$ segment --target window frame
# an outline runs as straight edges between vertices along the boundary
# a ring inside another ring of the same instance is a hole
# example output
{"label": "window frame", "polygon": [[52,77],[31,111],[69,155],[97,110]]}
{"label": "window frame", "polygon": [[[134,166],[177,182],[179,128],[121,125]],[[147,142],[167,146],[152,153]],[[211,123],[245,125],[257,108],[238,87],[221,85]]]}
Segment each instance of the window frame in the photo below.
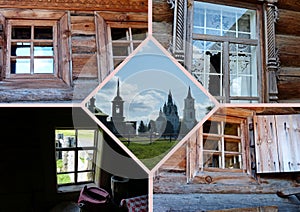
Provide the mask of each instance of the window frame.
{"label": "window frame", "polygon": [[[58,77],[58,50],[57,46],[58,38],[58,24],[56,20],[23,20],[9,19],[7,22],[8,31],[7,29],[7,50],[6,59],[7,63],[6,68],[6,78],[48,78]],[[33,50],[33,46],[32,44],[36,42],[41,42],[39,41],[46,42],[52,42],[53,46],[53,73],[34,73],[34,68],[32,64],[34,59]],[[11,56],[11,46],[12,42],[19,42],[17,41],[23,42],[27,42],[31,44],[30,51],[30,73],[25,73],[17,74],[18,73],[11,74],[11,58],[16,58],[19,56]],[[26,26],[31,27],[31,31],[33,31],[33,27],[38,26],[53,26],[53,36],[52,40],[44,39],[35,39],[31,37],[30,39],[12,39],[12,26]]]}
{"label": "window frame", "polygon": [[[125,26],[121,27],[119,26],[115,26],[112,24],[108,24],[107,27],[107,32],[108,40],[109,46],[108,44],[108,49],[110,56],[109,55],[110,65],[110,70],[113,70],[123,62],[146,38],[148,33],[148,28],[146,27]],[[126,39],[122,40],[113,40],[112,37],[112,30],[114,29],[127,29],[126,34]],[[128,54],[124,55],[119,56],[121,55],[116,56],[113,51],[113,46],[116,45],[128,46]],[[144,29],[145,31],[145,38],[141,40],[139,39],[137,40],[133,39],[134,35],[132,32],[133,29]],[[115,60],[119,61],[116,64]]]}
{"label": "window frame", "polygon": [[[62,187],[77,186],[89,183],[95,183],[96,181],[96,177],[97,173],[96,167],[97,151],[99,135],[100,134],[99,129],[95,128],[76,127],[74,128],[65,128],[59,127],[55,129],[55,167],[57,167],[57,158],[57,154],[56,153],[60,151],[74,151],[74,171],[60,172],[57,171],[57,168],[55,173],[56,179],[56,183],[58,188]],[[56,131],[59,130],[74,130],[75,132],[75,142],[76,146],[74,147],[57,147],[56,143],[58,139],[57,138]],[[78,162],[79,156],[78,152],[84,150],[93,150],[92,169],[78,170]],[[93,130],[94,132],[94,146],[84,147],[78,146],[78,131],[82,131],[80,130]],[[74,174],[74,182],[61,184],[58,183],[58,175],[60,174]],[[83,173],[89,173],[92,172],[93,174],[93,179],[90,181],[82,181],[78,182],[78,174]]]}
{"label": "window frame", "polygon": [[[240,172],[245,172],[246,161],[244,161],[245,155],[244,146],[245,146],[243,137],[245,133],[243,129],[242,123],[226,121],[222,120],[211,120],[211,124],[213,122],[217,124],[217,128],[218,132],[214,133],[208,133],[203,131],[203,125],[200,129],[201,138],[200,145],[200,163],[199,163],[201,171],[217,171]],[[219,155],[219,167],[205,167],[204,164],[205,153],[215,155]],[[225,167],[226,161],[226,155],[234,155],[240,157],[240,168],[229,168]],[[232,139],[239,143],[239,151],[237,152],[225,151],[226,139]],[[204,144],[205,139],[218,141],[219,150],[215,150],[205,149]],[[237,130],[237,135],[225,134],[225,124],[233,124],[238,125]]]}
{"label": "window frame", "polygon": [[[221,1],[208,1],[210,0],[198,1],[201,2],[210,3],[227,6],[237,7],[254,10],[256,11],[255,17],[256,19],[255,27],[256,35],[255,34],[256,39],[252,39],[232,38],[221,36],[215,36],[203,34],[197,34],[193,33],[193,25],[194,2],[199,0],[194,0],[191,5],[187,10],[187,41],[191,45],[186,45],[185,50],[186,54],[185,59],[185,65],[192,75],[192,70],[193,44],[192,40],[203,40],[215,42],[224,42],[223,48],[221,51],[224,57],[229,59],[222,64],[223,68],[223,73],[224,77],[223,81],[219,84],[223,86],[223,95],[219,96],[214,96],[221,102],[228,103],[232,101],[242,101],[240,102],[249,101],[262,102],[263,97],[262,86],[262,65],[261,56],[263,56],[262,52],[263,48],[261,44],[262,40],[262,30],[260,26],[262,25],[262,12],[261,5],[257,4],[254,6],[250,4],[242,3],[244,4],[238,5],[233,3],[231,4],[225,3]],[[245,44],[247,45],[256,46],[256,53],[257,67],[256,65],[257,71],[256,75],[257,79],[257,96],[230,96],[230,91],[229,87],[230,81],[229,53],[229,43],[238,44]]]}

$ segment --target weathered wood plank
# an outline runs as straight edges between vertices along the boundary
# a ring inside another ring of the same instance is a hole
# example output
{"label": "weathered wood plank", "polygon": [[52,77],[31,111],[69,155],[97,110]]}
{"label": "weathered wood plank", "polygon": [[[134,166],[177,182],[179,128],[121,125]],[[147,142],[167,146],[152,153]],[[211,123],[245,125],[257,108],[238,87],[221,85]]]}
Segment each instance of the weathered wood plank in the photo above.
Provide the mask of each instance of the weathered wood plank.
{"label": "weathered wood plank", "polygon": [[299,140],[300,134],[300,115],[278,115],[274,117],[276,118],[276,124],[278,139],[278,150],[280,163],[280,167],[283,172],[287,172],[300,171],[300,144]]}
{"label": "weathered wood plank", "polygon": [[184,170],[185,172],[186,166],[186,145],[183,145],[176,150],[172,156],[167,159],[163,165],[162,163],[161,169],[174,170]]}
{"label": "weathered wood plank", "polygon": [[278,207],[276,206],[260,206],[262,207],[248,208],[234,208],[218,210],[207,210],[207,212],[278,212]]}
{"label": "weathered wood plank", "polygon": [[71,16],[71,24],[72,36],[77,35],[94,35],[95,33],[95,24],[94,17],[92,16]]}
{"label": "weathered wood plank", "polygon": [[278,0],[278,3],[277,4],[279,8],[293,11],[300,11],[300,2],[297,0]]}
{"label": "weathered wood plank", "polygon": [[12,19],[14,18],[23,19],[30,19],[53,20],[57,20],[61,18],[65,13],[64,11],[51,11],[32,9],[0,9],[0,12],[4,17]]}
{"label": "weathered wood plank", "polygon": [[282,78],[285,77],[300,77],[300,67],[281,67],[281,68],[278,73],[278,76]]}
{"label": "weathered wood plank", "polygon": [[300,54],[300,46],[297,44],[300,43],[300,36],[292,36],[280,35],[276,35],[276,44],[279,50],[279,54],[281,66],[286,67],[290,67],[295,66],[293,67],[298,67],[300,66],[300,62],[299,58]]}
{"label": "weathered wood plank", "polygon": [[152,20],[155,22],[172,22],[173,20],[173,9],[171,9],[171,4],[168,4],[167,1],[155,0],[152,1],[153,8],[152,11]]}
{"label": "weathered wood plank", "polygon": [[280,172],[280,167],[278,155],[276,130],[275,117],[273,116],[254,116],[255,136],[256,161],[257,173],[265,173]]}
{"label": "weathered wood plank", "polygon": [[294,101],[300,102],[300,91],[299,93],[300,87],[300,79],[296,80],[290,81],[280,82],[279,81],[278,88],[278,92],[279,90],[278,96],[280,101],[291,102],[296,102]]}
{"label": "weathered wood plank", "polygon": [[96,40],[95,36],[89,36],[87,37],[72,37],[72,53],[76,54],[81,53],[87,53],[94,54],[97,50],[96,44]]}
{"label": "weathered wood plank", "polygon": [[147,13],[143,13],[125,12],[116,12],[104,11],[101,11],[97,12],[100,16],[104,18],[105,21],[114,21],[121,22],[125,21],[136,22],[143,22],[147,23],[148,21],[148,15]]}
{"label": "weathered wood plank", "polygon": [[73,74],[73,78],[78,78],[76,77],[83,78],[96,78],[98,77],[97,64],[97,58],[96,53],[92,54],[72,54],[72,62]]}
{"label": "weathered wood plank", "polygon": [[276,30],[276,34],[287,35],[300,35],[300,11],[296,11],[286,10],[280,9],[282,10],[279,10],[280,17],[277,23],[275,28]]}
{"label": "weathered wood plank", "polygon": [[148,12],[148,0],[112,0],[108,1],[98,0],[62,0],[58,1],[40,0],[21,0],[23,1],[15,0],[9,0],[11,1],[4,0],[0,0],[0,8],[24,8],[33,9],[31,8],[38,9],[48,9],[71,10],[81,10],[83,9],[89,11],[93,10],[94,11],[98,10],[115,11],[121,11],[142,12]]}

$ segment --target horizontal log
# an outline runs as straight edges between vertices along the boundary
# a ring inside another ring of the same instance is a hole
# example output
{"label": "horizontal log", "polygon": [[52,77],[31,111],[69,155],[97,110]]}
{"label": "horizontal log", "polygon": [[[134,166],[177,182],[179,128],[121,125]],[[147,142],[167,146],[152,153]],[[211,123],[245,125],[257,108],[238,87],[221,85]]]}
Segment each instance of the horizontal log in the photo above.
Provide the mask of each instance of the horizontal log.
{"label": "horizontal log", "polygon": [[171,9],[171,4],[168,4],[167,1],[153,1],[153,3],[152,18],[154,22],[167,22],[172,23],[173,21],[173,9]]}
{"label": "horizontal log", "polygon": [[80,34],[83,35],[95,35],[95,22],[94,17],[88,16],[71,16],[71,31],[72,35]]}
{"label": "horizontal log", "polygon": [[91,36],[87,37],[72,37],[72,53],[79,54],[85,53],[90,54],[92,54],[96,52],[97,51],[96,46],[96,41],[95,36]]}
{"label": "horizontal log", "polygon": [[98,0],[89,1],[77,0],[58,0],[54,1],[44,0],[9,0],[11,1],[4,0],[0,0],[0,8],[22,8],[33,9],[31,8],[38,9],[47,9],[70,10],[82,10],[83,7],[87,11],[94,11],[99,10],[114,11],[118,12],[122,11],[141,12],[148,12],[148,0],[112,0],[108,1]]}
{"label": "horizontal log", "polygon": [[288,100],[292,102],[295,102],[295,100],[298,100],[299,103],[300,99],[300,91],[299,93],[300,87],[300,80],[294,80],[296,81],[280,82],[279,80],[278,87],[278,97],[280,101],[286,101]]}
{"label": "horizontal log", "polygon": [[106,11],[102,11],[97,13],[106,21],[126,21],[143,22],[147,22],[148,20],[148,13],[140,13],[126,12],[128,13],[122,12],[114,12]]}
{"label": "horizontal log", "polygon": [[289,35],[300,35],[300,11],[283,10],[279,10],[280,17],[278,23],[277,23],[275,28],[276,30],[276,34]]}
{"label": "horizontal log", "polygon": [[300,46],[298,45],[300,41],[300,36],[294,36],[280,35],[276,35],[276,44],[279,50],[279,56],[281,64],[281,66],[287,67],[296,66],[294,67],[300,66],[300,62],[299,58],[300,54]]}
{"label": "horizontal log", "polygon": [[22,19],[39,19],[46,20],[44,19],[51,20],[57,20],[61,18],[65,13],[66,12],[58,11],[47,11],[43,10],[27,9],[0,9],[0,13],[5,17],[11,19],[15,18]]}
{"label": "horizontal log", "polygon": [[278,73],[278,75],[280,78],[287,77],[293,77],[297,78],[300,77],[300,67],[281,67]]}
{"label": "horizontal log", "polygon": [[298,0],[278,0],[277,6],[281,9],[284,9],[296,11],[300,11],[300,1]]}
{"label": "horizontal log", "polygon": [[164,169],[175,169],[179,170],[183,169],[184,170],[186,166],[186,147],[187,146],[183,145],[172,154],[171,157],[166,160],[164,164],[162,164],[161,168]]}
{"label": "horizontal log", "polygon": [[98,74],[97,60],[96,54],[90,55],[92,54],[73,54],[72,57],[73,76],[73,78],[86,78],[86,77],[90,78],[94,78],[98,76]]}

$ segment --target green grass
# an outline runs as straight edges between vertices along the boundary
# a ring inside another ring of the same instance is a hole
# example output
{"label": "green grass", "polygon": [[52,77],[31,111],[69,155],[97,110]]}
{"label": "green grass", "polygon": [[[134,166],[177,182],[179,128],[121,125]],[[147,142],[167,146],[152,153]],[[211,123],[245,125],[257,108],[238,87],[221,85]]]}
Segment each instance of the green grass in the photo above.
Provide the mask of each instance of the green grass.
{"label": "green grass", "polygon": [[141,160],[150,170],[160,161],[161,161],[166,154],[179,142],[177,141],[161,140],[154,140],[156,141],[151,144],[148,142],[143,142],[145,143],[139,142],[135,142],[131,141],[130,145],[125,144],[129,150],[133,152],[135,156]]}

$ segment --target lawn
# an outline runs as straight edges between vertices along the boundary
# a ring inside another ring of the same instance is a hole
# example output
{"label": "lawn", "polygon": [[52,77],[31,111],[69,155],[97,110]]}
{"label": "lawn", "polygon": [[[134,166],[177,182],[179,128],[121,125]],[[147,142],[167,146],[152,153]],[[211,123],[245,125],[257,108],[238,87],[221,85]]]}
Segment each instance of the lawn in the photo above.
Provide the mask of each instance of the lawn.
{"label": "lawn", "polygon": [[136,157],[140,159],[150,170],[173,148],[178,142],[177,140],[173,141],[165,140],[154,140],[156,141],[152,143],[146,142],[137,142],[131,141],[129,145],[125,142],[124,144],[126,145],[128,149],[134,153]]}

